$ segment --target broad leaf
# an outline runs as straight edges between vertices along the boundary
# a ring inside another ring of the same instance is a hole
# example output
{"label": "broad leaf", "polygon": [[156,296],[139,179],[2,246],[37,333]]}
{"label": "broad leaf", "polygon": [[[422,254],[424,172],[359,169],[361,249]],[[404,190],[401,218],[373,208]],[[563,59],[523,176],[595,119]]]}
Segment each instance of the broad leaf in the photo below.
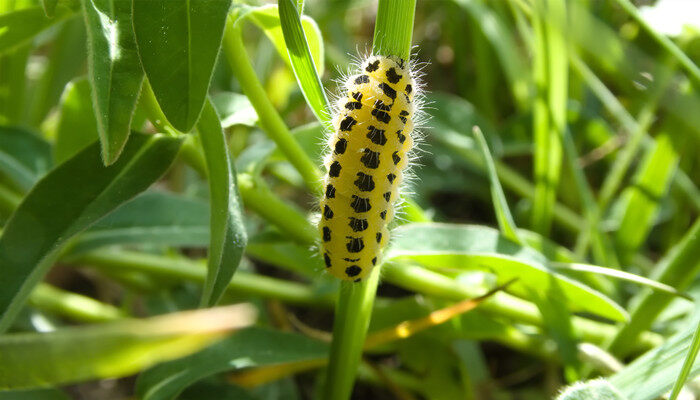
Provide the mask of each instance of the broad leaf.
{"label": "broad leaf", "polygon": [[49,27],[71,16],[73,12],[64,7],[57,7],[55,16],[49,19],[41,6],[34,6],[10,12],[0,15],[0,50],[0,55],[30,41],[38,34]]}
{"label": "broad leaf", "polygon": [[41,0],[41,4],[44,10],[47,17],[52,17],[55,15],[55,11],[58,3],[58,0]]}
{"label": "broad leaf", "polygon": [[170,123],[177,129],[184,132],[190,131],[198,119],[205,102],[213,70],[219,50],[231,0],[197,0],[183,1],[161,0],[133,0],[133,25],[140,59],[154,93],[163,112]]}
{"label": "broad leaf", "polygon": [[241,203],[237,190],[236,175],[233,164],[229,156],[225,135],[218,116],[211,102],[207,101],[197,127],[207,165],[211,207],[210,228],[210,237],[208,273],[203,292],[202,305],[211,306],[217,303],[230,281],[240,261],[247,242],[247,236],[243,220]]}
{"label": "broad leaf", "polygon": [[0,176],[6,176],[15,185],[24,190],[28,190],[51,166],[51,162],[50,145],[34,133],[21,128],[9,127],[0,127]]}
{"label": "broad leaf", "polygon": [[238,93],[226,92],[221,92],[212,96],[211,100],[214,106],[221,118],[222,127],[227,128],[236,125],[243,125],[253,127],[258,121],[258,117],[256,112],[249,100],[246,96]]}
{"label": "broad leaf", "polygon": [[432,268],[475,269],[493,273],[502,283],[512,279],[518,279],[508,289],[528,299],[531,290],[569,305],[571,311],[584,311],[619,321],[625,321],[628,315],[620,306],[602,294],[592,289],[552,271],[546,267],[546,259],[534,250],[522,247],[502,236],[494,229],[480,226],[433,224],[407,224],[394,231],[395,240],[385,256],[385,260],[398,259],[411,259]]}
{"label": "broad leaf", "polygon": [[129,320],[89,326],[64,328],[48,333],[22,333],[0,336],[0,357],[3,361],[0,365],[0,389],[18,389],[70,383],[96,379],[126,376],[159,362],[170,360],[193,353],[221,338],[226,332],[247,326],[254,322],[255,316],[254,311],[246,305],[237,305],[206,310],[183,312],[140,320]]}
{"label": "broad leaf", "polygon": [[82,0],[88,34],[89,52],[89,72],[102,149],[102,157],[106,166],[117,160],[129,136],[132,118],[138,98],[144,74],[139,62],[131,21],[131,0]]}
{"label": "broad leaf", "polygon": [[56,130],[53,150],[55,162],[60,163],[70,158],[89,145],[98,140],[98,130],[91,96],[90,84],[86,78],[79,78],[67,84],[61,99],[58,122]]}
{"label": "broad leaf", "polygon": [[203,201],[163,192],[147,192],[135,198],[122,206],[95,224],[76,239],[75,245],[71,247],[71,253],[78,253],[104,246],[119,244],[136,244],[182,246],[207,246],[209,239],[209,205]]}
{"label": "broad leaf", "polygon": [[3,289],[0,293],[0,331],[7,329],[25,301],[31,290],[47,271],[63,244],[71,238],[149,186],[165,172],[174,159],[179,149],[181,140],[162,136],[135,135],[125,149],[124,154],[117,163],[105,168],[101,161],[98,144],[90,146],[53,170],[35,185],[6,224],[0,242],[0,274],[3,278]]}
{"label": "broad leaf", "polygon": [[159,365],[141,374],[137,382],[136,391],[140,399],[148,400],[172,399],[186,387],[205,377],[222,372],[246,368],[319,359],[327,355],[329,345],[308,338],[302,335],[257,328],[249,328],[238,332],[226,339],[198,353],[182,359]]}

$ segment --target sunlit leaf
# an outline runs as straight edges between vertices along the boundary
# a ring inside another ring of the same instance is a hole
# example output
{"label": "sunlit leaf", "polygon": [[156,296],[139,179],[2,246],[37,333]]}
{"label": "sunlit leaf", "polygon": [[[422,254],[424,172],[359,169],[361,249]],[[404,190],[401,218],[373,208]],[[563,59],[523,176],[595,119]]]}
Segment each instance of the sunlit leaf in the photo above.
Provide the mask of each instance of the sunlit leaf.
{"label": "sunlit leaf", "polygon": [[219,339],[227,332],[247,326],[254,322],[255,314],[248,305],[238,305],[198,311],[183,312],[140,320],[129,320],[83,327],[64,328],[50,333],[22,333],[0,336],[0,355],[4,361],[0,364],[0,389],[18,389],[70,383],[96,379],[126,376],[159,362],[170,360],[193,353]]}

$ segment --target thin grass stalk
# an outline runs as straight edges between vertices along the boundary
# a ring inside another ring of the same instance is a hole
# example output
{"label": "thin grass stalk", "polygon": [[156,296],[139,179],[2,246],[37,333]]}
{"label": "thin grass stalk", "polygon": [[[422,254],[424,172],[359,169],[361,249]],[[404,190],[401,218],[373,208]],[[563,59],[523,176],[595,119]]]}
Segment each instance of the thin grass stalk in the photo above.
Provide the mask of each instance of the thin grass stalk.
{"label": "thin grass stalk", "polygon": [[531,218],[533,230],[546,236],[551,227],[562,158],[561,138],[565,127],[568,74],[568,63],[566,59],[566,43],[563,29],[566,19],[566,4],[560,0],[537,0],[535,4],[535,11],[532,16],[534,32],[534,56],[533,77],[536,88],[536,97],[534,106],[533,127],[535,147],[534,169],[535,185],[535,193]]}
{"label": "thin grass stalk", "polygon": [[615,0],[644,30],[684,68],[697,87],[700,86],[700,69],[674,42],[665,35],[658,32],[644,19],[633,4],[628,0]]}

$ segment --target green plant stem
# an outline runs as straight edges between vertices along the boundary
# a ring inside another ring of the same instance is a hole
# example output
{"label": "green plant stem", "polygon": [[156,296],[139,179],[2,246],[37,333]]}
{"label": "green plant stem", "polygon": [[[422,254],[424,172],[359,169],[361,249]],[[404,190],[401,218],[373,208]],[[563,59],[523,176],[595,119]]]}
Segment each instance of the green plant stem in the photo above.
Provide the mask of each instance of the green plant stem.
{"label": "green plant stem", "polygon": [[306,217],[297,209],[284,202],[269,189],[260,178],[256,179],[249,175],[245,174],[240,174],[238,178],[239,190],[243,201],[247,208],[255,212],[265,219],[271,222],[287,235],[299,243],[307,245],[314,245],[318,239],[318,232],[316,228],[311,225]]}
{"label": "green plant stem", "polygon": [[[700,271],[700,219],[698,219],[684,237],[658,264],[652,275],[652,279],[671,286],[681,292],[690,285]],[[614,355],[625,356],[634,350],[632,347],[640,333],[650,328],[652,324],[674,297],[662,292],[643,289],[631,303],[635,305],[630,316],[630,321],[619,330],[608,346]]]}
{"label": "green plant stem", "polygon": [[266,93],[258,78],[248,57],[242,38],[241,28],[229,19],[225,31],[223,43],[224,53],[242,89],[255,109],[259,118],[259,122],[262,128],[277,145],[287,159],[301,175],[308,188],[315,194],[320,193],[320,172],[314,163],[293,136],[268,98]]}
{"label": "green plant stem", "polygon": [[[83,254],[67,261],[76,266],[88,266],[108,270],[136,271],[164,278],[185,280],[203,283],[207,273],[205,264],[187,259],[174,258],[135,252],[110,250],[110,251],[97,251]],[[316,293],[312,288],[298,283],[263,276],[242,271],[238,271],[227,287],[227,292],[241,296],[258,296],[311,307],[327,307],[334,301],[331,297]]]}
{"label": "green plant stem", "polygon": [[[483,294],[483,290],[457,282],[445,276],[416,265],[388,263],[383,266],[382,275],[384,280],[402,288],[426,295],[457,301],[475,297]],[[542,327],[543,323],[542,315],[534,304],[503,292],[498,292],[480,305],[479,309],[484,312],[499,317],[504,317],[515,322]],[[615,334],[616,328],[612,325],[603,324],[584,318],[574,316],[572,320],[574,330],[580,334],[583,341],[599,344],[603,343]],[[639,350],[653,347],[662,341],[658,335],[645,333],[636,344]]]}
{"label": "green plant stem", "polygon": [[59,315],[64,316],[76,321],[83,322],[103,322],[117,320],[128,316],[125,312],[109,304],[103,303],[88,297],[60,289],[48,284],[40,283],[33,290],[29,298],[29,304],[39,309],[49,311]]}
{"label": "green plant stem", "polygon": [[[183,258],[175,258],[129,251],[104,250],[86,253],[63,261],[74,266],[95,268],[105,272],[142,273],[152,277],[182,280],[203,283],[206,275],[205,263]],[[226,290],[232,294],[243,296],[257,296],[303,306],[328,308],[334,304],[333,296],[321,294],[311,287],[301,284],[263,276],[243,271],[238,271]],[[440,274],[415,265],[388,263],[383,266],[381,274],[384,280],[400,287],[425,295],[456,301],[472,298],[482,294],[479,289],[459,283]],[[480,310],[492,315],[508,319],[516,323],[538,326],[542,324],[541,315],[534,304],[500,291],[490,299],[480,305]],[[616,331],[616,327],[580,317],[573,317],[574,328],[581,333],[582,340],[597,344],[609,341]],[[659,335],[643,331],[636,345],[636,350],[645,350],[658,345],[661,341]]]}
{"label": "green plant stem", "polygon": [[628,0],[614,0],[662,47],[684,68],[696,85],[700,85],[700,69],[674,42],[665,35],[658,32],[648,24],[646,20],[642,17],[634,5]]}
{"label": "green plant stem", "polygon": [[387,55],[395,55],[407,61],[410,56],[416,0],[395,0],[389,1],[379,0],[373,42],[373,54]]}
{"label": "green plant stem", "polygon": [[363,351],[364,341],[370,321],[378,283],[380,266],[377,266],[363,282],[358,283],[342,281],[335,310],[333,333],[325,384],[323,390],[323,399],[335,399],[342,400],[350,398],[358,367]]}

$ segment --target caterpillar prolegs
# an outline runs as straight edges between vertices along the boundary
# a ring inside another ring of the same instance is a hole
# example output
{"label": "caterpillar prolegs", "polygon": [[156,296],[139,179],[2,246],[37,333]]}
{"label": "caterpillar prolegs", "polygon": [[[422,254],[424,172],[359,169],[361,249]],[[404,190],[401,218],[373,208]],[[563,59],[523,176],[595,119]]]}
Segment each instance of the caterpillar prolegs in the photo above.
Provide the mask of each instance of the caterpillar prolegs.
{"label": "caterpillar prolegs", "polygon": [[407,62],[397,57],[372,56],[360,64],[361,72],[348,78],[338,101],[333,121],[334,130],[329,139],[329,153],[325,161],[327,172],[324,178],[324,192],[320,204],[322,216],[319,225],[321,237],[321,253],[328,271],[339,279],[357,281],[365,277],[380,260],[382,251],[389,239],[388,223],[393,219],[398,193],[398,189],[403,179],[403,172],[409,161],[408,154],[413,145],[416,81]]}

